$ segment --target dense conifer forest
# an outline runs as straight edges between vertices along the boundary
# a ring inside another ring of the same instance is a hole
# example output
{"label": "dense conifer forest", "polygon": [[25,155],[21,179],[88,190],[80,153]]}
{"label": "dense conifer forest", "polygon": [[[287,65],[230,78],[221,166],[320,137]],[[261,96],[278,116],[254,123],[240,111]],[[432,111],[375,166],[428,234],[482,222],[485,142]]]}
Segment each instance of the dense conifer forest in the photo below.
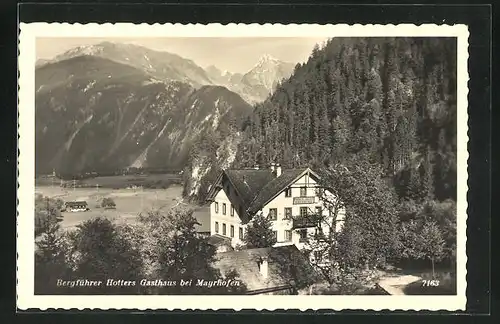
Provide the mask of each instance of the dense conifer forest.
{"label": "dense conifer forest", "polygon": [[285,167],[311,166],[318,167],[351,159],[360,160],[380,165],[386,177],[392,180],[400,197],[416,200],[431,198],[442,200],[456,197],[456,40],[439,38],[334,38],[315,48],[306,64],[298,64],[291,78],[282,82],[270,98],[255,108],[255,113],[244,122],[243,137],[237,155],[236,166],[249,166],[279,161]]}

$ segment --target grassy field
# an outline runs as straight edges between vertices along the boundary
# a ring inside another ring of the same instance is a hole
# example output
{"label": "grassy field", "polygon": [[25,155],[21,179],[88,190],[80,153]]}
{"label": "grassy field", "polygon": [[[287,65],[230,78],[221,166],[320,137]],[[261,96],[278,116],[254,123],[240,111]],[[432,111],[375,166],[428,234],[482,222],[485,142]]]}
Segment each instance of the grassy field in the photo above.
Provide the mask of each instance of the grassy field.
{"label": "grassy field", "polygon": [[[195,218],[206,227],[209,223],[209,217],[207,217],[208,210],[184,203],[182,200],[182,187],[178,185],[173,185],[165,189],[130,189],[90,188],[64,188],[56,186],[39,186],[35,188],[35,193],[54,198],[61,198],[64,202],[71,201],[87,201],[90,210],[85,212],[62,212],[63,219],[60,225],[64,228],[71,228],[86,220],[99,216],[126,222],[131,223],[135,222],[139,213],[151,210],[163,210],[167,211],[172,208],[178,206],[182,206],[195,209]],[[101,200],[106,197],[112,198],[116,204],[116,209],[105,209],[100,206]]]}

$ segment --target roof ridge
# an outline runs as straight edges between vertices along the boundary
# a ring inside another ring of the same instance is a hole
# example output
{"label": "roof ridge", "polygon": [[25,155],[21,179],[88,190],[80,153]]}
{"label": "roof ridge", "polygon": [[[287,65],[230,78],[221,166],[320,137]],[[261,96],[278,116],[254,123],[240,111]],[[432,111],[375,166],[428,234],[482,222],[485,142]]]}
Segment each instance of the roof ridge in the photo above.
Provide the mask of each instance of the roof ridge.
{"label": "roof ridge", "polygon": [[[265,192],[265,189],[273,183],[280,180],[280,179],[284,174],[283,172],[280,176],[276,177],[271,181],[266,184],[257,195],[253,198],[248,207],[247,211],[249,211],[252,206],[257,199],[260,198],[260,194],[261,192]],[[299,178],[302,174],[306,172],[307,170],[312,171],[309,167],[305,167],[307,168],[303,168],[293,169],[294,171],[299,172],[296,176],[285,183],[284,186],[285,187],[290,183],[294,181]],[[276,193],[273,193],[271,197],[267,198],[267,200],[262,204],[264,205],[267,203],[276,196]],[[278,189],[277,195],[282,190],[281,185]]]}

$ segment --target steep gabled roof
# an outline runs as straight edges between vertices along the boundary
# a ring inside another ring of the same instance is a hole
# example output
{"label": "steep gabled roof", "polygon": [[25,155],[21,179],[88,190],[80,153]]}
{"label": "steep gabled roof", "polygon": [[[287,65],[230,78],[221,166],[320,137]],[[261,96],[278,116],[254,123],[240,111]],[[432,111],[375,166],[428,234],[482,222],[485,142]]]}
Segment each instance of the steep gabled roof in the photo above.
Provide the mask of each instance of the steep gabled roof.
{"label": "steep gabled roof", "polygon": [[266,184],[258,193],[254,198],[249,206],[248,210],[249,214],[253,214],[259,210],[268,202],[278,194],[284,190],[295,180],[300,176],[308,170],[306,169],[291,169],[287,170],[284,170],[282,174]]}
{"label": "steep gabled roof", "polygon": [[[299,282],[318,280],[319,276],[294,244],[286,246],[252,249],[220,253],[216,255],[217,260],[214,265],[224,275],[233,270],[236,271],[237,277],[245,284],[248,292],[277,288],[275,290],[291,288]],[[258,261],[264,258],[268,260],[268,274],[266,279],[260,272]]]}
{"label": "steep gabled roof", "polygon": [[[215,184],[211,189],[208,195],[208,200],[213,200],[215,196],[221,188],[222,180],[226,177],[235,189],[241,202],[249,216],[254,214],[265,206],[271,200],[302,176],[308,172],[318,178],[320,178],[315,172],[308,168],[302,168],[298,169],[285,169],[279,177],[276,177],[270,169],[229,169],[221,172]],[[241,215],[244,222],[247,218],[246,215]]]}
{"label": "steep gabled roof", "polygon": [[233,185],[246,209],[252,201],[256,197],[263,187],[264,187],[271,181],[276,178],[271,171],[272,170],[266,169],[259,170],[251,169],[230,169],[224,171],[229,180]]}

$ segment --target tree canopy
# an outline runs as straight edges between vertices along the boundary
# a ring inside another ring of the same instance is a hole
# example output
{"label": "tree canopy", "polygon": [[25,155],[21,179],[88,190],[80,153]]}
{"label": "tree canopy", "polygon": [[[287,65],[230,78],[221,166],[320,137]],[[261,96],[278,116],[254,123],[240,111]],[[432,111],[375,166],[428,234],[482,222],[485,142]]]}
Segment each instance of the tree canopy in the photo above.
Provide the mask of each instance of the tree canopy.
{"label": "tree canopy", "polygon": [[274,232],[272,229],[272,224],[268,217],[261,214],[253,216],[251,223],[247,226],[243,241],[246,247],[250,249],[253,248],[260,248],[269,247],[273,246],[276,242],[276,237]]}

